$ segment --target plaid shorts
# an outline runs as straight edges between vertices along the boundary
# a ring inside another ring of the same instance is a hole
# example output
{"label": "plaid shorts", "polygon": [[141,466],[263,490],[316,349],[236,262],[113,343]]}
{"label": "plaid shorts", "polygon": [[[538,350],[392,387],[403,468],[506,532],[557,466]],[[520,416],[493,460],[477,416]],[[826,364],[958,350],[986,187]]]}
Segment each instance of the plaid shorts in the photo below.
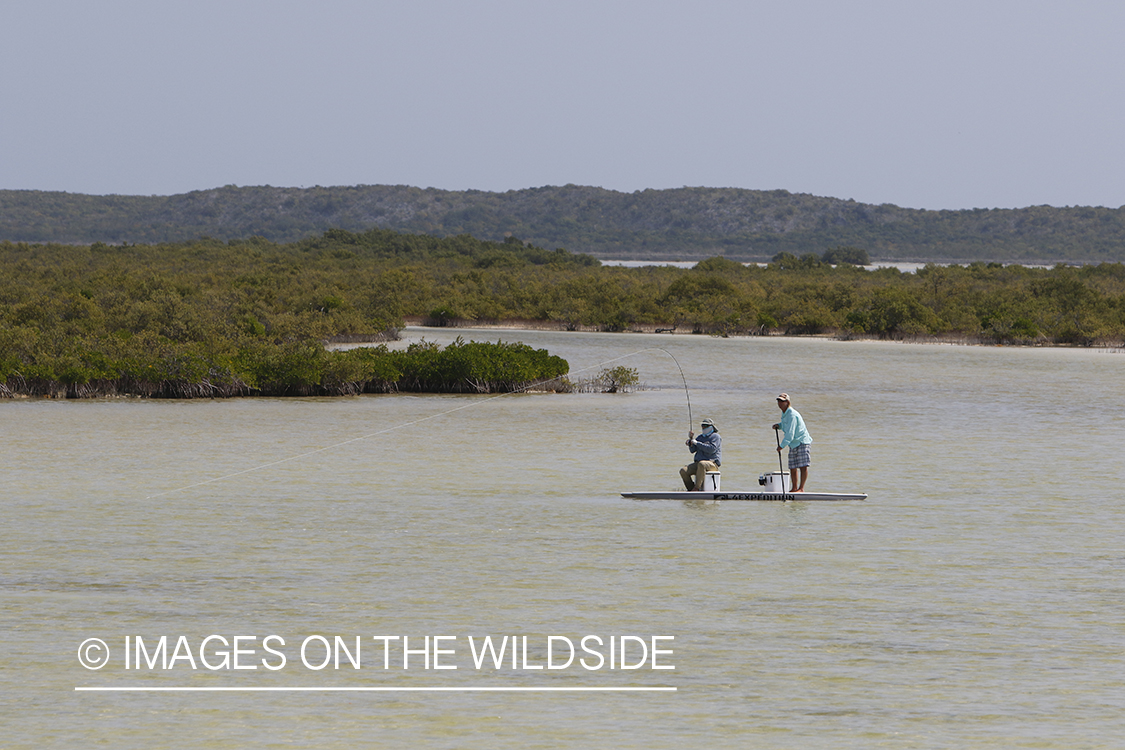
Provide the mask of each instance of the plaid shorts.
{"label": "plaid shorts", "polygon": [[793,469],[810,466],[811,460],[810,444],[801,444],[797,446],[789,448],[788,459],[788,468]]}

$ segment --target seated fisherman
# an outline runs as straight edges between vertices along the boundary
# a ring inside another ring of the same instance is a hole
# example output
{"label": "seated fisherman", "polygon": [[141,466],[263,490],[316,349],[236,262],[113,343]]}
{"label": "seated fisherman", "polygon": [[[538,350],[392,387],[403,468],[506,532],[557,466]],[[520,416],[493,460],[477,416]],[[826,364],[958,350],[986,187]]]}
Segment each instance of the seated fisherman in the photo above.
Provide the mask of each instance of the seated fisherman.
{"label": "seated fisherman", "polygon": [[690,491],[697,491],[702,490],[707,471],[717,471],[721,463],[721,438],[711,419],[704,419],[701,424],[702,430],[697,438],[691,430],[685,444],[693,452],[695,461],[679,470],[686,489]]}

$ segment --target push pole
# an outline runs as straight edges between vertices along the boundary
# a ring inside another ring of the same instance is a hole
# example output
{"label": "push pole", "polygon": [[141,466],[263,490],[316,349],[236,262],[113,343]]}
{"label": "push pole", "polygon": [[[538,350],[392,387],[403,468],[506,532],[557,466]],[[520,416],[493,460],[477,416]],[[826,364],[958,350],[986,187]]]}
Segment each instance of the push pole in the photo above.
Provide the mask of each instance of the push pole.
{"label": "push pole", "polygon": [[781,449],[778,429],[775,427],[775,439],[777,443],[777,448],[779,463],[779,470],[781,475],[780,480],[783,493],[785,489],[785,471],[782,464]]}

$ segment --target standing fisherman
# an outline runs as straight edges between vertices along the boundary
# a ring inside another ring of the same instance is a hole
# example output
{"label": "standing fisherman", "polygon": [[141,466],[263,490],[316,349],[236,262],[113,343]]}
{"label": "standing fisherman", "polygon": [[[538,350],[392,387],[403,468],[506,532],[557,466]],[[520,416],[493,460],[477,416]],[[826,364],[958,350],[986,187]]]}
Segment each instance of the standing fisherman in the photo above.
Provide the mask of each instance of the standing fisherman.
{"label": "standing fisherman", "polygon": [[702,489],[707,471],[717,471],[721,463],[721,438],[711,419],[704,419],[701,424],[702,430],[697,439],[691,430],[684,444],[694,453],[695,461],[679,470],[686,489],[690,491],[698,491]]}
{"label": "standing fisherman", "polygon": [[[783,414],[780,422],[773,425],[773,429],[782,431],[782,437],[777,448],[779,454],[784,447],[789,447],[788,464],[790,475],[790,487],[792,492],[802,492],[805,486],[811,461],[810,445],[813,441],[805,426],[802,415],[791,407],[788,393],[781,393],[777,398],[777,403]],[[800,474],[800,481],[798,485],[798,469]]]}

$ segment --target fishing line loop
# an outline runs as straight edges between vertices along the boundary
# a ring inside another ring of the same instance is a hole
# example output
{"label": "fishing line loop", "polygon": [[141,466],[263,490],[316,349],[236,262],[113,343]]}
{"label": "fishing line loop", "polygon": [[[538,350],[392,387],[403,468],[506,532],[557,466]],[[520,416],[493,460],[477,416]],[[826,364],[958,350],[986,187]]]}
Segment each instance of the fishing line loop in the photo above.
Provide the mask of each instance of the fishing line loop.
{"label": "fishing line loop", "polygon": [[[419,424],[423,422],[441,417],[503,397],[529,391],[559,379],[552,378],[535,382],[509,392],[496,394],[441,412],[316,449],[311,451],[270,462],[218,477],[213,478],[147,496],[146,500],[192,489],[208,484],[229,479],[314,455],[360,441]],[[583,372],[650,351],[661,351],[673,359],[680,373],[687,399],[689,432],[693,423],[691,415],[690,396],[683,371],[675,357],[664,348],[654,347],[637,351],[570,372],[568,375]]]}

